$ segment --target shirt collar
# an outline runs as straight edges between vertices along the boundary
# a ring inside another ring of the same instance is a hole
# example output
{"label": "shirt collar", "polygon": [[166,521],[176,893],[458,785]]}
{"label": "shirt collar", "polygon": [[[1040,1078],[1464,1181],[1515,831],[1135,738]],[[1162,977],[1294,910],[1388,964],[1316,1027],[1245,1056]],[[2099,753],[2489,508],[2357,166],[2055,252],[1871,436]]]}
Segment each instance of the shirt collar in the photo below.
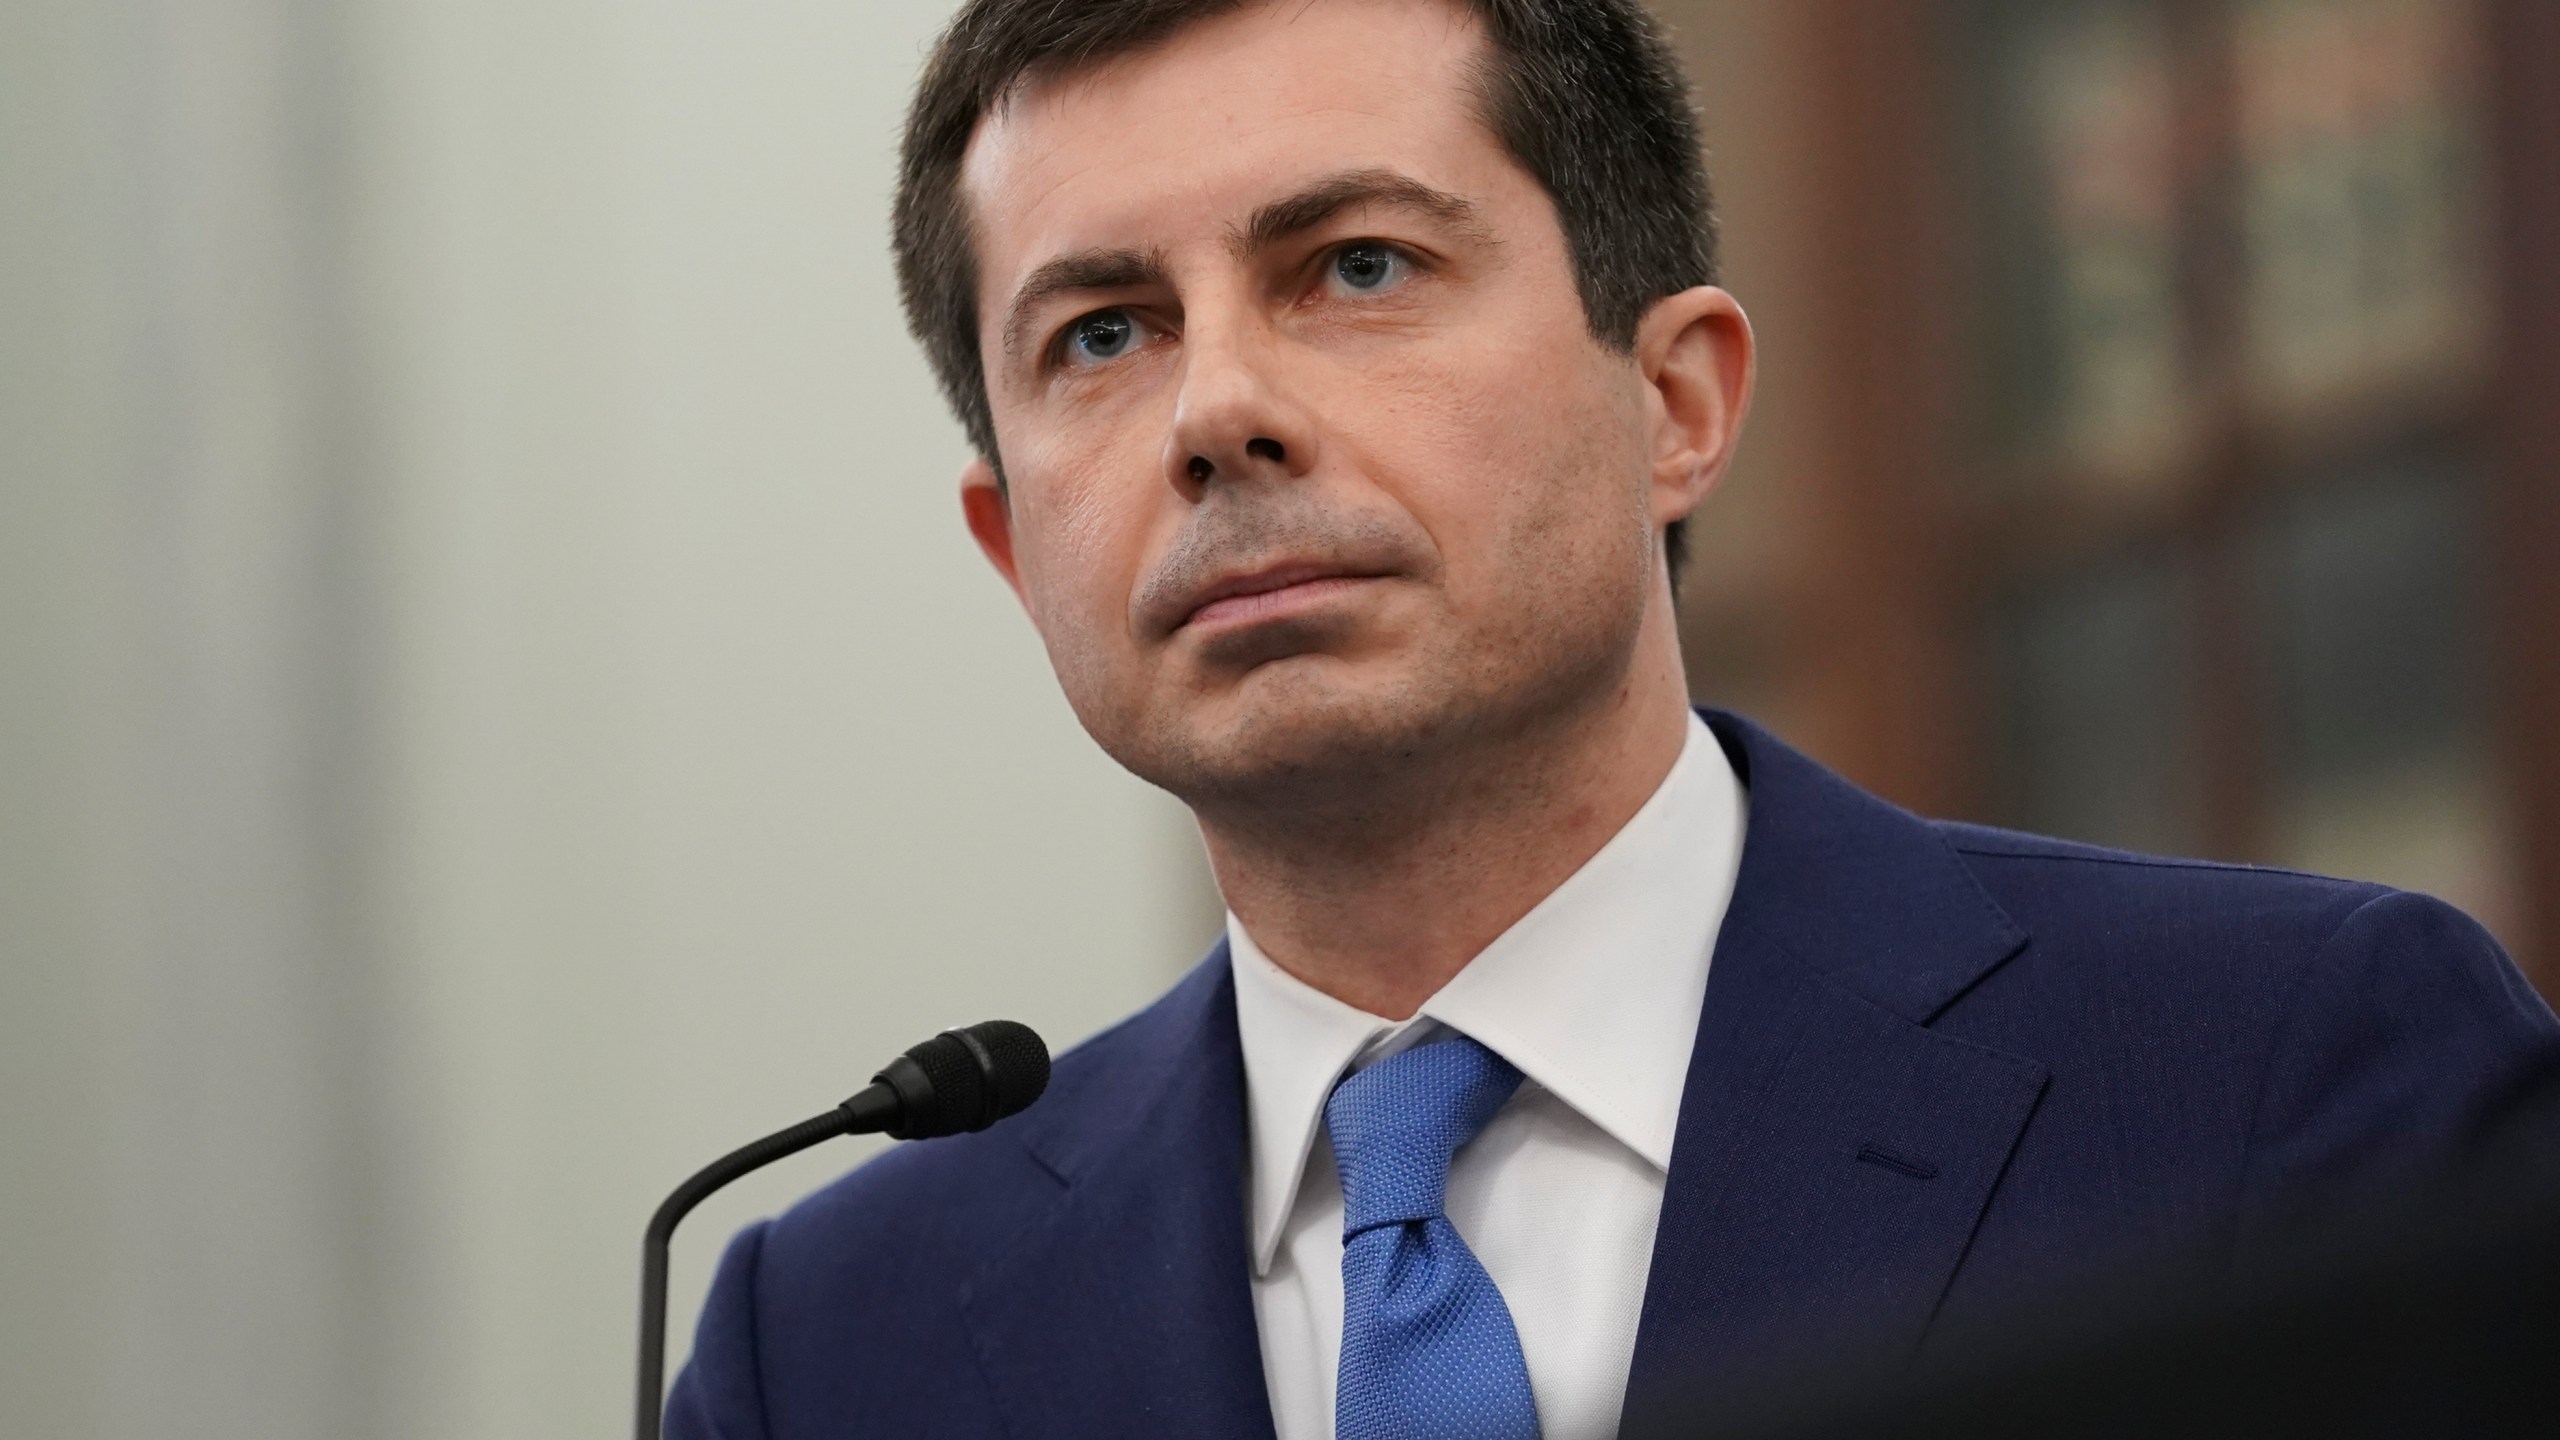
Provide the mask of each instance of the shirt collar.
{"label": "shirt collar", "polygon": [[1405,1022],[1388,1021],[1326,995],[1278,968],[1230,913],[1227,925],[1248,1094],[1255,1273],[1266,1273],[1283,1234],[1331,1087],[1358,1062],[1383,1056],[1404,1033],[1437,1022],[1477,1039],[1660,1171],[1667,1171],[1714,941],[1732,892],[1745,830],[1745,797],[1721,747],[1693,713],[1681,754],[1653,796],[1589,861],[1484,950]]}

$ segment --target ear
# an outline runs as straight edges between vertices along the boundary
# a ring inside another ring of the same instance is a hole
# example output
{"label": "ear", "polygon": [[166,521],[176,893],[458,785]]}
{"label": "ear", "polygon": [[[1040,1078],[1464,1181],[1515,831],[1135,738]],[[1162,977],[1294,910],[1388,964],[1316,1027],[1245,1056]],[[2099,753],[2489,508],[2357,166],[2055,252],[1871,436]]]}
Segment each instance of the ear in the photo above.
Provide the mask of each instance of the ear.
{"label": "ear", "polygon": [[1645,386],[1651,439],[1654,523],[1658,527],[1689,516],[1722,478],[1734,451],[1754,383],[1754,341],[1748,320],[1736,299],[1719,287],[1699,286],[1657,300],[1640,320],[1634,350]]}
{"label": "ear", "polygon": [[982,457],[972,459],[961,473],[960,490],[965,519],[971,533],[986,558],[1026,607],[1028,603],[1022,588],[1015,557],[1008,498],[990,463]]}

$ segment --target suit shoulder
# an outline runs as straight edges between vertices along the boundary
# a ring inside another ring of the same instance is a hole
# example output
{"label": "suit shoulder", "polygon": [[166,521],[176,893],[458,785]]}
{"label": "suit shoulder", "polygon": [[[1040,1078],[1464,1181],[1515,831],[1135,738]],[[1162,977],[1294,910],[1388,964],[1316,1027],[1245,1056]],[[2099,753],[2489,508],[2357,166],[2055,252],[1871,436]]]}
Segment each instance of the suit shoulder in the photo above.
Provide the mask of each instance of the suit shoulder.
{"label": "suit shoulder", "polygon": [[1974,825],[1939,823],[1938,828],[1996,903],[2027,930],[2047,972],[2058,969],[2178,994],[2194,1007],[2219,1008],[2226,1025],[2252,1013],[2271,1024],[2290,1009],[2298,1020],[2396,1008],[2444,1020],[2449,1010],[2497,1009],[2531,1021],[2544,1011],[2495,939],[2462,910],[2428,895],[2285,869],[2150,856]]}
{"label": "suit shoulder", "polygon": [[2414,905],[2440,907],[2441,903],[2379,885],[2282,868],[2145,854],[1979,825],[1935,821],[1936,828],[1993,895],[2033,930],[2038,920],[2081,919],[2115,928],[2155,924],[2182,929],[2197,927],[2323,941],[2366,905],[2395,897]]}
{"label": "suit shoulder", "polygon": [[2305,885],[2322,889],[2361,892],[2367,899],[2384,892],[2388,887],[2285,868],[2144,853],[1974,823],[1940,820],[1930,822],[1955,851],[1978,860],[2034,862],[2123,868],[2175,883],[2175,876],[2215,876],[2242,883],[2264,883],[2278,886]]}
{"label": "suit shoulder", "polygon": [[2283,869],[2154,856],[1971,825],[1941,824],[1941,833],[1993,902],[2031,936],[2024,968],[2050,981],[2067,975],[2073,992],[2086,984],[2111,997],[2148,996],[2190,1018],[2208,1015],[2234,1041],[2239,1029],[2273,1027],[2295,1003],[2330,988],[2319,978],[2379,967],[2437,968],[2470,960],[2474,925],[2443,902],[2384,886]]}

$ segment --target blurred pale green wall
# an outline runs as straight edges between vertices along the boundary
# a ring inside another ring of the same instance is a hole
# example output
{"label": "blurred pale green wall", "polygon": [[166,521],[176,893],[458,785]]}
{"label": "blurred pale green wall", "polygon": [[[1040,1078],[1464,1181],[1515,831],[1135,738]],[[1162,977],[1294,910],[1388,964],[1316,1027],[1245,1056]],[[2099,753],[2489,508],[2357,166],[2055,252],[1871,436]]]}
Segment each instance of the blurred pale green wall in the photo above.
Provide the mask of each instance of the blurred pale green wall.
{"label": "blurred pale green wall", "polygon": [[[55,1437],[555,1437],[619,1433],[625,1418],[637,1228],[665,1186],[730,1144],[833,1103],[897,1047],[944,1024],[1009,1013],[1070,1041],[1144,1001],[1208,940],[1215,913],[1184,816],[1093,750],[1055,693],[1036,639],[964,539],[952,487],[963,449],[900,325],[882,237],[897,120],[944,0],[15,0],[0,9],[0,1434]],[[685,1232],[676,1304],[688,1319],[720,1240],[857,1157],[848,1143],[717,1200]]]}

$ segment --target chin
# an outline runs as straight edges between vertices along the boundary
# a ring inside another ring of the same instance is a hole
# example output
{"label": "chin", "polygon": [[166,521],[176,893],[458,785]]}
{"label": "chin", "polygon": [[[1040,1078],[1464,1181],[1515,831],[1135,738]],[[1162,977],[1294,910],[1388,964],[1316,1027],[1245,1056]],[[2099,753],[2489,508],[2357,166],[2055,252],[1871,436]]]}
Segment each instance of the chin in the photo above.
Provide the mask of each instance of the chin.
{"label": "chin", "polygon": [[1464,707],[1448,687],[1421,683],[1414,677],[1357,677],[1344,674],[1341,662],[1306,659],[1260,666],[1225,696],[1170,708],[1140,728],[1145,739],[1117,758],[1132,771],[1195,805],[1289,792],[1371,787],[1389,779],[1437,736],[1445,738]]}
{"label": "chin", "polygon": [[1202,670],[1169,669],[1133,705],[1077,710],[1098,742],[1125,768],[1201,810],[1328,815],[1338,819],[1482,775],[1499,751],[1606,705],[1625,680],[1637,626],[1572,622],[1621,618],[1598,607],[1558,606],[1485,634],[1429,637],[1434,643],[1373,643],[1350,652],[1311,648],[1232,671],[1207,684]]}

